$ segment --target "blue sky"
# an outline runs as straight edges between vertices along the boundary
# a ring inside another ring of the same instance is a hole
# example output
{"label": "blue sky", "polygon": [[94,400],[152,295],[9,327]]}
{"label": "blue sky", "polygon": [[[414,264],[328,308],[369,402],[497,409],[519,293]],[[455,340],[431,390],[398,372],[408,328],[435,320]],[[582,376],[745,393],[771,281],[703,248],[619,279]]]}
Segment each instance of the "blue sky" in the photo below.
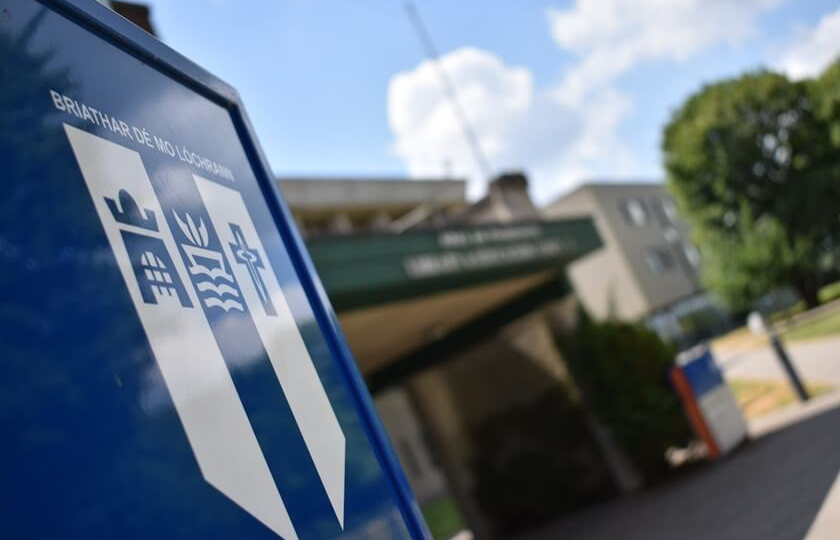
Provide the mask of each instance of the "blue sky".
{"label": "blue sky", "polygon": [[[819,71],[832,55],[840,52],[840,9],[835,0],[673,0],[477,1],[415,0],[441,52],[443,68],[454,81],[462,105],[472,122],[494,173],[520,167],[530,174],[534,196],[543,203],[587,179],[661,179],[659,133],[673,110],[703,83],[762,67],[778,69],[800,78]],[[471,196],[480,196],[486,183],[466,147],[449,105],[398,0],[273,0],[151,0],[153,20],[163,41],[239,89],[274,171],[285,176],[391,176],[438,177],[449,173],[469,179]]]}

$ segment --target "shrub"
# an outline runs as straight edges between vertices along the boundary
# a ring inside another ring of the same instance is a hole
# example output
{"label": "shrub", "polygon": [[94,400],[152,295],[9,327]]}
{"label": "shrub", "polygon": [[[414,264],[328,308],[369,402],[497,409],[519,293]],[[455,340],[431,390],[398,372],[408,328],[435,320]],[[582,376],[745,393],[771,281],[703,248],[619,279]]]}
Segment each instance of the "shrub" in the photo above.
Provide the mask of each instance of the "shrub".
{"label": "shrub", "polygon": [[840,298],[840,281],[832,284],[824,286],[819,292],[819,299],[821,303],[826,303]]}
{"label": "shrub", "polygon": [[482,422],[473,433],[476,452],[472,467],[476,479],[475,494],[486,516],[491,517],[500,532],[510,532],[519,528],[530,527],[615,493],[610,475],[591,436],[581,408],[570,400],[566,390],[558,386],[538,397],[533,402],[515,407]]}
{"label": "shrub", "polygon": [[660,479],[670,469],[664,455],[669,447],[686,445],[692,437],[692,431],[682,409],[680,401],[668,382],[668,370],[673,365],[676,351],[660,339],[656,333],[640,325],[611,321],[598,323],[581,314],[578,327],[567,333],[558,335],[558,344],[581,391],[585,405],[594,412],[611,435],[614,441],[634,462],[647,483]]}

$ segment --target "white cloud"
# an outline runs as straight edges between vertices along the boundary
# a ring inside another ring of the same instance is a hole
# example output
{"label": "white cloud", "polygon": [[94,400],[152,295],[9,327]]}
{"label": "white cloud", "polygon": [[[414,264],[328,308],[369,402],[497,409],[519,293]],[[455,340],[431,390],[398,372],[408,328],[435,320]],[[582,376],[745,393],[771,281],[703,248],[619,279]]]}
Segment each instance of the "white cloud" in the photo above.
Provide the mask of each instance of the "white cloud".
{"label": "white cloud", "polygon": [[[592,166],[615,164],[628,159],[627,152],[620,149],[613,134],[616,126],[628,111],[630,103],[617,93],[606,93],[586,109],[574,108],[565,105],[549,90],[535,88],[530,70],[520,67],[510,67],[488,51],[463,47],[440,58],[441,65],[456,90],[456,97],[478,137],[480,146],[495,172],[525,168],[530,175],[532,192],[538,200],[545,200],[584,174],[600,172]],[[470,179],[468,193],[473,198],[484,193],[485,180],[466,144],[464,135],[450,102],[446,99],[434,67],[430,62],[423,62],[416,69],[396,75],[391,81],[388,94],[388,111],[390,126],[396,138],[394,149],[407,165],[410,175],[440,177],[450,165],[454,174]]]}
{"label": "white cloud", "polygon": [[794,32],[794,37],[787,50],[782,55],[777,67],[794,79],[801,79],[816,76],[840,55],[840,8],[832,13],[825,15],[814,28],[800,28]]}
{"label": "white cloud", "polygon": [[756,18],[761,12],[780,3],[781,0],[577,0],[570,9],[549,9],[548,14],[552,35],[559,47],[577,54],[580,58],[579,63],[568,71],[558,90],[561,96],[569,102],[579,101],[641,63],[662,60],[682,61],[710,47],[720,44],[737,45],[757,35]]}
{"label": "white cloud", "polygon": [[[440,58],[492,168],[496,173],[509,169],[524,169],[530,176],[532,193],[538,202],[544,202],[587,178],[627,178],[651,167],[641,168],[618,135],[619,124],[634,111],[633,99],[619,90],[615,79],[644,63],[666,60],[683,61],[713,46],[722,44],[735,46],[757,35],[756,20],[760,13],[785,0],[577,0],[569,9],[550,9],[547,14],[551,34],[558,46],[577,57],[558,84],[538,89],[528,68],[509,66],[491,52],[463,47]],[[441,176],[450,164],[453,174],[469,178],[469,196],[476,197],[484,192],[486,180],[472,158],[456,116],[444,93],[433,65],[425,61],[415,69],[395,75],[389,84],[388,111],[390,125],[395,138],[394,151],[403,159],[411,176]]]}

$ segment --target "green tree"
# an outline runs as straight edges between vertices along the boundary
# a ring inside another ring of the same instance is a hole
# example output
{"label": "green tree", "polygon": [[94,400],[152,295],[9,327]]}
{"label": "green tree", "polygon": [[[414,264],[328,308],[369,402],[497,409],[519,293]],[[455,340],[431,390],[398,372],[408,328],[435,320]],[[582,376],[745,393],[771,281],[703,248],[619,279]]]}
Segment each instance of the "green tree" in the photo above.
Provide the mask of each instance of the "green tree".
{"label": "green tree", "polygon": [[836,149],[840,149],[840,57],[828,67],[817,79],[813,81],[812,87],[817,103],[817,114],[828,124],[830,144]]}
{"label": "green tree", "polygon": [[840,154],[829,138],[830,115],[839,110],[840,98],[830,103],[821,97],[829,83],[820,86],[814,81],[791,81],[779,74],[763,71],[708,85],[687,100],[666,126],[663,145],[668,184],[695,231],[695,239],[706,259],[705,284],[736,308],[747,308],[756,298],[776,286],[793,285],[809,307],[819,303],[817,292],[831,265],[840,234],[837,202],[840,198]]}

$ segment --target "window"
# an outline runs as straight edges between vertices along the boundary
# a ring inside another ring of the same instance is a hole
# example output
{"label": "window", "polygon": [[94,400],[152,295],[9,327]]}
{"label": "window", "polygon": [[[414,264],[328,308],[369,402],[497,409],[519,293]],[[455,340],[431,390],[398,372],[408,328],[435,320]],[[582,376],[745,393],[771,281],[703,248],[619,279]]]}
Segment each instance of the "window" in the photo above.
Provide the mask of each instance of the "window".
{"label": "window", "polygon": [[668,248],[649,248],[645,254],[645,261],[650,271],[655,275],[660,275],[670,270],[674,265],[674,259]]}
{"label": "window", "polygon": [[696,268],[699,267],[701,260],[701,256],[699,251],[694,245],[690,244],[683,244],[682,248],[686,258],[692,266]]}
{"label": "window", "polygon": [[646,225],[648,221],[648,213],[642,200],[636,198],[632,198],[621,201],[620,208],[625,220],[630,224],[639,227]]}
{"label": "window", "polygon": [[661,199],[661,207],[665,215],[672,225],[678,221],[679,217],[678,211],[676,205],[673,200],[669,198]]}

